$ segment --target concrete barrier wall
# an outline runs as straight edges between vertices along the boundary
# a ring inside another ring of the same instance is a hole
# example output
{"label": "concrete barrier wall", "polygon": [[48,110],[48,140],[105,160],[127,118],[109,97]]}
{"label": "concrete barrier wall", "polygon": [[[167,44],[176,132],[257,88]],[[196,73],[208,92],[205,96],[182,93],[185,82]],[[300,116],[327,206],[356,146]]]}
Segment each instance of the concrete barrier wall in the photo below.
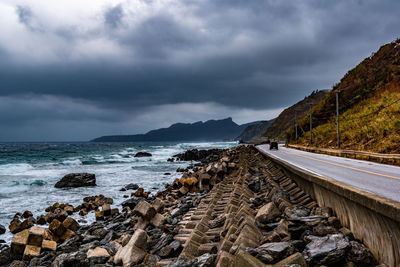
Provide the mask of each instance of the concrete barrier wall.
{"label": "concrete barrier wall", "polygon": [[356,159],[361,160],[366,160],[375,162],[380,163],[393,165],[400,166],[400,154],[384,154],[368,152],[363,151],[347,150],[332,149],[322,148],[311,147],[296,145],[287,145],[287,147],[314,153],[325,154],[333,156],[336,156]]}
{"label": "concrete barrier wall", "polygon": [[304,191],[312,196],[320,206],[324,206],[332,208],[343,225],[351,230],[356,238],[362,241],[371,251],[380,263],[384,263],[392,267],[400,267],[400,203],[379,196],[353,187],[335,180],[320,176],[299,168],[282,160],[259,151],[275,163],[301,187]]}

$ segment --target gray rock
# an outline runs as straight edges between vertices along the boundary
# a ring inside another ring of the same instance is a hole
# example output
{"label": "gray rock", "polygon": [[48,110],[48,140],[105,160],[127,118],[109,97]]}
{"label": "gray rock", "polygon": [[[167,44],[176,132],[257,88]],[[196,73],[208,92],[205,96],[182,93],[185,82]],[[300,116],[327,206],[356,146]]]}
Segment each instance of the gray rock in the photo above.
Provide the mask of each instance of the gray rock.
{"label": "gray rock", "polygon": [[94,174],[84,173],[71,173],[66,175],[54,185],[56,188],[77,187],[96,186],[96,179]]}
{"label": "gray rock", "polygon": [[278,242],[266,243],[254,249],[250,250],[250,254],[251,254],[266,263],[275,263],[289,256],[297,251],[296,248],[296,243],[302,243],[302,241],[289,241],[287,242]]}
{"label": "gray rock", "polygon": [[375,261],[372,254],[371,253],[364,245],[356,241],[350,241],[350,249],[347,254],[347,260],[353,262],[357,266],[371,266],[374,262]]}
{"label": "gray rock", "polygon": [[322,237],[310,236],[306,236],[305,239],[311,241],[306,246],[303,252],[303,255],[308,264],[313,265],[331,265],[340,261],[344,259],[346,255],[346,251],[350,248],[350,243],[347,237],[342,234],[332,234]]}
{"label": "gray rock", "polygon": [[182,250],[182,246],[180,242],[177,240],[175,240],[172,242],[167,246],[162,248],[158,253],[159,256],[163,258],[175,257],[179,255],[179,254]]}
{"label": "gray rock", "polygon": [[309,216],[311,210],[306,207],[301,205],[297,205],[290,208],[287,208],[284,212],[284,216],[289,219],[294,219]]}
{"label": "gray rock", "polygon": [[65,253],[61,254],[55,258],[55,259],[52,263],[51,267],[68,267],[72,266],[79,267],[89,267],[90,265],[89,261],[86,258],[86,253],[82,252],[76,252],[72,253]]}
{"label": "gray rock", "polygon": [[2,225],[0,225],[0,235],[5,233],[6,232],[6,228]]}
{"label": "gray rock", "polygon": [[261,190],[261,181],[258,179],[254,180],[253,180],[249,182],[248,186],[250,190],[256,193],[260,192]]}

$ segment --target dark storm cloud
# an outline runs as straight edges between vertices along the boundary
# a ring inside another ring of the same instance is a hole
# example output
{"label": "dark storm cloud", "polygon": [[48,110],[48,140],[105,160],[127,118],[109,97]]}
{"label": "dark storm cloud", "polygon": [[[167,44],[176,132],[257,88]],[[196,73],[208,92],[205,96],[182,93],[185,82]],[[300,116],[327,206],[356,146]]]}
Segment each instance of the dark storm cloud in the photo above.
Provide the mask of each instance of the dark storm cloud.
{"label": "dark storm cloud", "polygon": [[123,16],[123,9],[121,4],[107,10],[104,15],[104,17],[106,25],[107,25],[112,28],[116,28],[121,24]]}
{"label": "dark storm cloud", "polygon": [[[43,39],[33,50],[23,53],[0,40],[0,96],[16,99],[22,95],[30,95],[32,99],[22,98],[18,112],[7,112],[3,105],[3,112],[11,115],[0,117],[4,125],[18,124],[41,120],[62,126],[61,121],[92,124],[92,130],[82,130],[81,136],[87,136],[96,132],[110,133],[117,128],[135,132],[143,127],[144,123],[129,127],[129,118],[144,118],[148,122],[154,112],[156,106],[167,107],[171,122],[179,118],[174,107],[186,103],[216,103],[207,107],[216,109],[216,105],[221,105],[231,112],[246,109],[257,111],[283,108],[301,99],[313,90],[330,88],[350,69],[382,45],[399,37],[398,33],[400,2],[395,0],[367,1],[247,1],[243,0],[201,1],[182,0],[165,3],[158,1],[123,2],[91,17],[101,17],[101,22],[91,21],[69,23],[48,27],[32,40]],[[16,8],[19,22],[29,27],[50,24],[43,20],[39,10],[20,5]],[[55,103],[66,103],[62,109],[50,114],[49,110],[56,107]],[[214,114],[224,113],[216,110]],[[155,123],[150,129],[159,125]]]}

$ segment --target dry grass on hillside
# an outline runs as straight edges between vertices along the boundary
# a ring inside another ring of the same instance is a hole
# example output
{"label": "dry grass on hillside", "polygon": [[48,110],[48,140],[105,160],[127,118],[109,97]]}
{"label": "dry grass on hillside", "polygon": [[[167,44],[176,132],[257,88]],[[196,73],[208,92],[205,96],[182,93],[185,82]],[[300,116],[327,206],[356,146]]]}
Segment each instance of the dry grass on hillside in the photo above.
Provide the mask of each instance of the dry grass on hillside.
{"label": "dry grass on hillside", "polygon": [[[367,99],[340,115],[341,140],[342,144],[341,148],[376,152],[383,153],[400,153],[400,86],[391,84],[387,86],[386,89]],[[329,122],[321,125],[313,129],[313,137],[315,146],[328,148],[336,146],[336,117],[333,116]],[[306,132],[303,137],[299,139],[299,144],[308,145],[310,132]]]}

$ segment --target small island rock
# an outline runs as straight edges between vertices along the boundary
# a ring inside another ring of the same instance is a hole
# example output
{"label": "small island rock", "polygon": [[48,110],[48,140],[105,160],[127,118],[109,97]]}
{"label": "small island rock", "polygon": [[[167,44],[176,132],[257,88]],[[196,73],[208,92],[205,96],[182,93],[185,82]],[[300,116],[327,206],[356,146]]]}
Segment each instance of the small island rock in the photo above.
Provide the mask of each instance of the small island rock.
{"label": "small island rock", "polygon": [[94,174],[84,173],[72,173],[66,175],[59,181],[55,184],[56,188],[75,187],[96,186],[96,179]]}
{"label": "small island rock", "polygon": [[136,153],[134,157],[152,157],[152,154],[147,152],[140,152]]}

